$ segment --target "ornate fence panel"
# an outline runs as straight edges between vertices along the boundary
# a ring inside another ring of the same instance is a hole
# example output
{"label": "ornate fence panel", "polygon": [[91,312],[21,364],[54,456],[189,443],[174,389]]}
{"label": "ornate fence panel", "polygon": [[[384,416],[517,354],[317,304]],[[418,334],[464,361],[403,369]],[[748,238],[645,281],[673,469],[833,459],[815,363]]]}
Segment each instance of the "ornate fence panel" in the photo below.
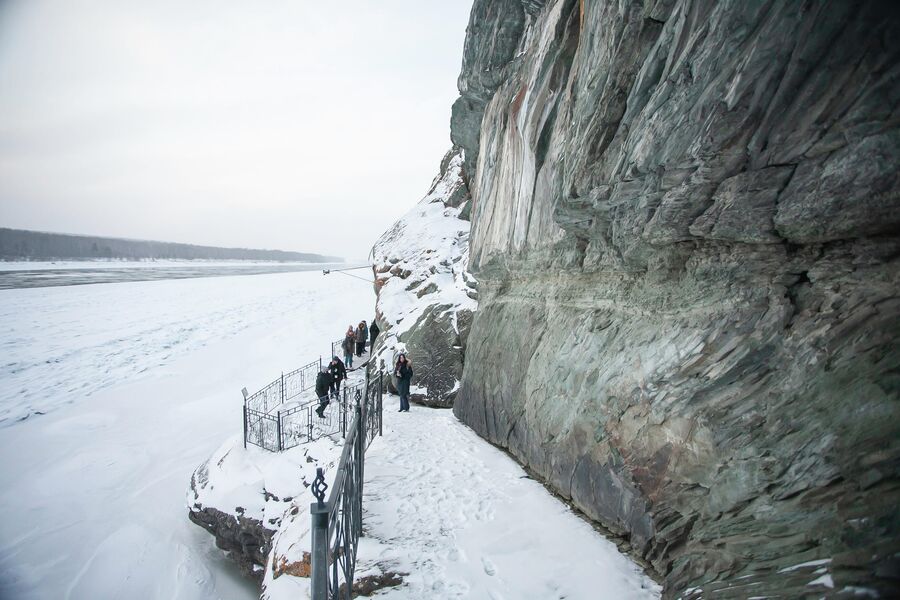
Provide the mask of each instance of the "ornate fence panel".
{"label": "ornate fence panel", "polygon": [[324,502],[328,486],[325,482],[323,469],[319,468],[311,489],[317,500],[310,508],[312,523],[311,566],[311,590],[313,600],[351,600],[359,538],[362,532],[362,502],[364,475],[365,452],[372,439],[381,432],[381,408],[382,380],[380,373],[376,380],[363,383],[345,390],[345,397],[351,401],[353,419],[347,427],[344,448],[328,501]]}
{"label": "ornate fence panel", "polygon": [[329,358],[334,356],[338,356],[339,358],[343,358],[342,344],[343,344],[344,339],[343,337],[339,339],[331,342],[331,354]]}
{"label": "ornate fence panel", "polygon": [[[272,451],[279,451],[297,444],[284,445],[287,439],[296,440],[296,419],[292,418],[290,424],[292,428],[289,433],[285,431],[282,410],[273,414],[272,411],[286,402],[296,399],[304,392],[314,386],[316,377],[321,368],[321,359],[314,361],[280,377],[252,395],[244,397],[244,446],[250,443]],[[275,418],[276,426],[274,432],[270,431],[269,421]],[[295,415],[295,409],[287,409],[284,414]]]}
{"label": "ornate fence panel", "polygon": [[296,398],[305,391],[314,387],[316,377],[321,368],[322,363],[320,358],[318,361],[314,361],[282,376],[284,383],[284,395],[281,402],[287,402]]}
{"label": "ornate fence panel", "polygon": [[282,441],[281,450],[288,449],[311,440],[309,427],[310,419],[308,405],[300,405],[280,412]]}
{"label": "ornate fence panel", "polygon": [[279,448],[280,426],[280,421],[277,415],[270,414],[250,408],[245,405],[244,410],[245,434],[245,445],[249,443],[271,451],[277,451]]}
{"label": "ornate fence panel", "polygon": [[245,405],[249,409],[266,413],[277,406],[282,403],[282,393],[281,378],[270,383],[260,390],[245,399]]}
{"label": "ornate fence panel", "polygon": [[383,413],[382,401],[383,389],[383,375],[380,371],[375,379],[370,379],[367,377],[363,418],[366,418],[366,432],[367,434],[366,447],[369,446],[377,435],[382,435],[383,425],[382,419]]}

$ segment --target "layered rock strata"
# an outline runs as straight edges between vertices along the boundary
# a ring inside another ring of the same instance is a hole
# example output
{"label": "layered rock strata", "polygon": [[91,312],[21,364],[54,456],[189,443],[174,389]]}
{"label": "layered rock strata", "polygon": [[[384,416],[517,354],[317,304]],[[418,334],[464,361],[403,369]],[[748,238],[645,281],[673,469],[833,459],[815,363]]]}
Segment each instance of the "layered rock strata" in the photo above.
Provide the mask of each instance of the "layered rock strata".
{"label": "layered rock strata", "polygon": [[479,279],[479,305],[465,347],[465,366],[454,412],[481,435],[506,449],[586,514],[622,536],[665,577],[667,597],[782,597],[896,592],[900,546],[900,430],[898,325],[900,313],[900,184],[900,118],[900,16],[890,3],[690,1],[686,0],[517,2],[476,0],[466,40],[460,98],[452,112],[453,140],[464,149],[472,202],[469,270]]}

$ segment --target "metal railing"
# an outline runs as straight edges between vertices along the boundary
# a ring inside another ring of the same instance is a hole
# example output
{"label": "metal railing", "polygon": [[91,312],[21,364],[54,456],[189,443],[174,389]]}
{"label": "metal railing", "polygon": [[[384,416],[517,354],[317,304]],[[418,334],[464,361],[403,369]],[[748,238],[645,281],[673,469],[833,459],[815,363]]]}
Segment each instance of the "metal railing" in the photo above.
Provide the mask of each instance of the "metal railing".
{"label": "metal railing", "polygon": [[320,401],[316,399],[288,408],[268,413],[245,406],[244,411],[245,446],[251,444],[273,452],[287,450],[300,444],[313,441],[321,437],[338,433],[346,434],[348,423],[348,407],[360,403],[366,392],[366,382],[350,386],[345,386],[341,389],[337,398],[330,398],[326,407],[319,413]]}
{"label": "metal railing", "polygon": [[303,392],[315,385],[316,376],[323,366],[321,358],[286,374],[282,372],[282,376],[255,393],[245,397],[244,404],[249,409],[267,414],[274,408],[297,397]]}
{"label": "metal railing", "polygon": [[[339,358],[343,358],[343,350],[342,346],[343,344],[344,338],[333,341],[331,344],[331,356],[338,356]],[[371,342],[367,339],[364,344],[365,351],[371,351]],[[353,354],[356,356],[355,352],[356,342],[354,337],[354,350]]]}
{"label": "metal railing", "polygon": [[273,410],[300,397],[302,393],[315,386],[316,375],[321,370],[322,362],[321,356],[318,361],[314,361],[288,373],[284,373],[277,379],[251,395],[245,394],[243,409],[244,448],[248,443],[273,451],[285,450],[284,442],[287,434],[288,439],[296,439],[296,427],[285,428],[296,424],[289,419],[298,412],[301,407],[295,407],[284,411],[279,410],[272,414]]}
{"label": "metal railing", "polygon": [[344,339],[343,337],[339,339],[331,342],[331,356],[337,356],[342,358],[344,356],[342,347]]}
{"label": "metal railing", "polygon": [[358,542],[362,529],[362,500],[365,464],[365,453],[375,436],[382,434],[382,413],[383,378],[381,373],[371,382],[367,374],[362,401],[354,404],[353,419],[347,429],[343,451],[328,500],[325,503],[325,493],[329,486],[325,482],[323,469],[319,468],[311,489],[317,501],[310,506],[312,525],[311,563],[311,596],[313,600],[348,600],[352,597]]}

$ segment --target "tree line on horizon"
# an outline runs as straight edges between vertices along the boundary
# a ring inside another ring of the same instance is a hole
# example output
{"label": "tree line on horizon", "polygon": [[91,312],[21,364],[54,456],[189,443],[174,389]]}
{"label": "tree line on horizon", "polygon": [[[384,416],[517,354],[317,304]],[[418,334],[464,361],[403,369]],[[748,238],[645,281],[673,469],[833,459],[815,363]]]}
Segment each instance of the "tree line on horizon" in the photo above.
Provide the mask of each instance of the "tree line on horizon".
{"label": "tree line on horizon", "polygon": [[343,262],[342,258],[311,253],[241,248],[227,248],[158,241],[136,240],[0,228],[0,260],[109,259],[122,259],[253,260],[318,262]]}

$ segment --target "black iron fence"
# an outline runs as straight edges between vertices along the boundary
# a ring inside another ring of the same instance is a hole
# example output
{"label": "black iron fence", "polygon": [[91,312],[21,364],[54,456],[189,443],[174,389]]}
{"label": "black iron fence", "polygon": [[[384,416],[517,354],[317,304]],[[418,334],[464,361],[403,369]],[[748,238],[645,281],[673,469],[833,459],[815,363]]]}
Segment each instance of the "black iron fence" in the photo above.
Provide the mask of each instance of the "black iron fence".
{"label": "black iron fence", "polygon": [[275,452],[289,449],[303,443],[310,442],[323,436],[339,433],[346,434],[348,423],[348,408],[361,401],[366,393],[366,382],[350,386],[343,386],[336,398],[330,397],[327,405],[319,411],[321,404],[317,398],[301,404],[287,405],[271,412],[266,412],[244,405],[244,419],[245,445],[250,444]]}
{"label": "black iron fence", "polygon": [[[345,338],[340,339],[336,340],[331,343],[331,356],[336,356],[342,358],[344,354],[342,346]],[[364,347],[367,351],[371,349],[369,340],[366,340]],[[356,342],[354,336],[353,349],[353,353],[355,357]]]}
{"label": "black iron fence", "polygon": [[343,342],[345,338],[341,338],[331,342],[331,356],[337,356],[342,358],[344,355],[342,348]]}
{"label": "black iron fence", "polygon": [[245,397],[244,404],[248,409],[267,414],[276,407],[297,397],[303,392],[313,387],[318,373],[322,367],[322,362],[321,358],[286,374],[283,373],[280,377],[253,394]]}
{"label": "black iron fence", "polygon": [[366,450],[376,435],[382,434],[382,413],[383,378],[380,373],[371,381],[368,376],[361,393],[362,401],[354,403],[353,418],[347,429],[343,451],[328,500],[325,503],[325,493],[329,486],[325,482],[323,469],[319,468],[311,489],[317,500],[310,508],[312,524],[311,565],[311,595],[313,600],[349,600],[352,596],[358,541],[362,531],[362,499]]}
{"label": "black iron fence", "polygon": [[288,373],[284,373],[277,379],[251,395],[245,394],[243,409],[243,422],[244,446],[251,444],[273,451],[284,450],[285,434],[289,434],[288,439],[296,439],[296,424],[289,418],[300,412],[298,407],[286,406],[284,411],[278,407],[299,399],[302,393],[314,386],[316,377],[322,366],[321,356],[318,361],[314,361]]}

